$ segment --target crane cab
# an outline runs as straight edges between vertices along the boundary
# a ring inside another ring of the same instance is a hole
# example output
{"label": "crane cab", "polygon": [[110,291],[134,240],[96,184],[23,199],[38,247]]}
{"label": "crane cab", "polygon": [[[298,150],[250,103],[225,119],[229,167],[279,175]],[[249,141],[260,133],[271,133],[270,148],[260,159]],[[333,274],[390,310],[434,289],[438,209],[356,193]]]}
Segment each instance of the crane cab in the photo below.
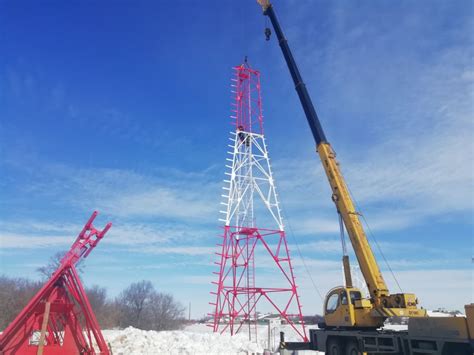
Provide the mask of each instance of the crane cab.
{"label": "crane cab", "polygon": [[362,293],[359,289],[352,287],[346,287],[340,286],[330,290],[326,297],[324,305],[324,312],[325,326],[332,328],[379,328],[383,323],[385,318],[379,317],[374,317],[371,313],[373,307],[370,300],[362,297]]}

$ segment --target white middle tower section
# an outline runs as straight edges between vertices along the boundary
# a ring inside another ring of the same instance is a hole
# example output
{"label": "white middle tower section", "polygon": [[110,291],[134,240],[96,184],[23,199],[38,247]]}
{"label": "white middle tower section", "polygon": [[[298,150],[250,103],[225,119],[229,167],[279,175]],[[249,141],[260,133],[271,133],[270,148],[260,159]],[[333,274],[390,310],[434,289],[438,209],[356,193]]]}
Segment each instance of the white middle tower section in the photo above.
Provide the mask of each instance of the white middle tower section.
{"label": "white middle tower section", "polygon": [[[284,227],[272,172],[268,151],[263,132],[263,119],[260,94],[260,84],[258,75],[251,75],[242,79],[241,75],[247,75],[241,70],[236,70],[236,76],[233,80],[233,93],[235,94],[234,113],[231,117],[235,121],[236,130],[231,133],[226,169],[226,175],[222,205],[224,209],[219,212],[224,215],[219,220],[227,226],[250,227],[256,227],[256,209],[259,210],[260,225],[263,224],[268,228],[284,231]],[[262,211],[262,207],[269,212]],[[271,219],[267,220],[269,214]]]}
{"label": "white middle tower section", "polygon": [[[232,131],[230,141],[233,143],[228,146],[233,149],[227,153],[230,155],[226,160],[231,164],[226,164],[228,179],[224,180],[225,186],[222,188],[228,193],[221,196],[225,199],[221,204],[225,206],[225,210],[220,211],[225,217],[220,219],[227,226],[256,227],[256,222],[254,201],[259,200],[268,211],[274,224],[278,228],[273,228],[283,231],[284,227],[283,223],[271,167],[264,135],[247,131],[237,129],[236,133]],[[271,225],[265,226],[272,229]]]}

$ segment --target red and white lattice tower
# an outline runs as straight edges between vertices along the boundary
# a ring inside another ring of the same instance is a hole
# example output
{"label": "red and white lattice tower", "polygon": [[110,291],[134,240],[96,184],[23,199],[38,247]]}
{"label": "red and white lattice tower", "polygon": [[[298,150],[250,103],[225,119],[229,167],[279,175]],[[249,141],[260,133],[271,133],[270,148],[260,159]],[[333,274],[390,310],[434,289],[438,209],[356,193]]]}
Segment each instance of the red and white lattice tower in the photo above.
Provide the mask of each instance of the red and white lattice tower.
{"label": "red and white lattice tower", "polygon": [[250,339],[256,339],[258,315],[257,304],[261,310],[279,313],[282,319],[288,323],[303,340],[307,341],[298,293],[288,248],[282,219],[263,130],[263,121],[260,91],[260,73],[244,64],[234,68],[235,74],[232,80],[232,90],[235,100],[232,104],[232,123],[235,127],[235,131],[231,132],[231,141],[227,167],[223,198],[223,218],[218,219],[223,222],[223,241],[217,254],[221,258],[217,263],[220,271],[214,273],[219,277],[215,283],[217,291],[212,293],[217,299],[211,303],[214,308],[212,315],[214,332],[228,332],[232,335],[248,329]]}

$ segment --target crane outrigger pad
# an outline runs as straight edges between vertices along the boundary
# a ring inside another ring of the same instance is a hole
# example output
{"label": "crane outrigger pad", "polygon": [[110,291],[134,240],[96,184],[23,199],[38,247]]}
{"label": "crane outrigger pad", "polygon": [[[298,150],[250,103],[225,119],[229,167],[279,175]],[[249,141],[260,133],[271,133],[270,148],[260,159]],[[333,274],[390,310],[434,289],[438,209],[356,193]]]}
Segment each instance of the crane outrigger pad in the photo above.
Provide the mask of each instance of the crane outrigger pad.
{"label": "crane outrigger pad", "polygon": [[96,230],[92,224],[98,213],[95,210],[69,250],[61,260],[59,267],[45,284],[0,336],[0,355],[21,354],[46,354],[110,354],[76,269],[75,265],[81,258],[86,258],[111,227],[111,223],[107,224],[103,230]]}

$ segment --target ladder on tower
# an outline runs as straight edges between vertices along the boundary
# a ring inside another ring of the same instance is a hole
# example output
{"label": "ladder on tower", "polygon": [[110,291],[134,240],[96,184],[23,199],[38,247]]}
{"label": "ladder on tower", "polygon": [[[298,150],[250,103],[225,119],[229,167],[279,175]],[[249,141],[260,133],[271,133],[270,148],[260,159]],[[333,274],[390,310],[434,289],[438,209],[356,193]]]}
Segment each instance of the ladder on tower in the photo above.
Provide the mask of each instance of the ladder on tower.
{"label": "ladder on tower", "polygon": [[[248,307],[249,329],[249,340],[257,341],[257,321],[256,300],[256,296],[255,292],[248,292]],[[255,290],[255,254],[251,251],[247,250],[248,263],[247,268],[247,284],[248,290]],[[250,238],[250,234],[246,237]],[[252,332],[252,325],[253,327],[253,335]],[[251,243],[247,243],[247,247],[248,245]]]}

